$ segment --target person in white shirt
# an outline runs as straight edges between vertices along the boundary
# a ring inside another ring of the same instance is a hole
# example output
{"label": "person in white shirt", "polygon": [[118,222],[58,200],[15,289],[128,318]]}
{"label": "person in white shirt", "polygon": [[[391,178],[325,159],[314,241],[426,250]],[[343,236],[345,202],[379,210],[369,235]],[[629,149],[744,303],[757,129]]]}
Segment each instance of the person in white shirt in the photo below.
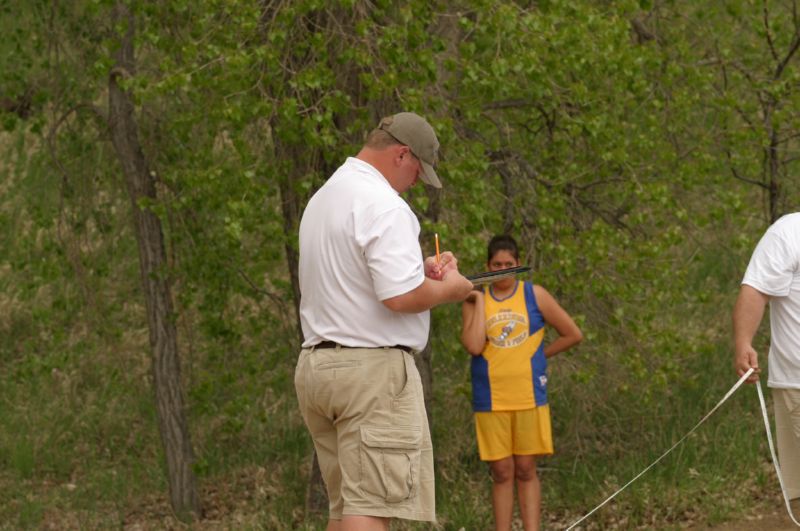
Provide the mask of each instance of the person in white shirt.
{"label": "person in white shirt", "polygon": [[400,195],[420,180],[435,187],[442,186],[434,169],[439,144],[431,124],[414,113],[403,112],[383,119],[357,155],[349,158],[310,199],[301,219],[299,277],[301,294],[300,315],[304,339],[294,378],[300,410],[312,436],[329,499],[328,530],[387,530],[391,517],[435,522],[434,482],[432,448],[420,377],[412,356],[426,346],[430,324],[429,309],[442,303],[463,301],[470,292],[473,284],[458,272],[456,258],[449,252],[423,260],[419,240],[420,222]]}
{"label": "person in white shirt", "polygon": [[758,356],[752,343],[768,303],[770,308],[770,345],[768,358],[768,386],[772,388],[779,460],[787,491],[794,511],[798,509],[800,494],[800,212],[783,216],[768,229],[759,242],[749,262],[733,312],[733,321],[735,348],[735,368],[740,377],[752,367],[755,371],[747,380],[752,383],[758,379],[760,370]]}

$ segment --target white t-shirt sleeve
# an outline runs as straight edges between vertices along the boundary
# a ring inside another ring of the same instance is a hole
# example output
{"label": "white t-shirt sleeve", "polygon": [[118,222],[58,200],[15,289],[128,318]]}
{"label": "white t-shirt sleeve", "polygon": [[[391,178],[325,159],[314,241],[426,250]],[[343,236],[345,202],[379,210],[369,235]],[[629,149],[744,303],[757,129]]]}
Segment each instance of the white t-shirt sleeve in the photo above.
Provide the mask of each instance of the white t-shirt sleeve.
{"label": "white t-shirt sleeve", "polygon": [[406,207],[398,206],[376,216],[368,226],[364,227],[360,239],[363,243],[362,247],[373,282],[374,290],[378,299],[382,301],[411,291],[424,283],[424,269],[421,250],[418,239],[420,230],[419,224],[413,213]]}
{"label": "white t-shirt sleeve", "polygon": [[746,284],[767,295],[781,297],[789,294],[793,279],[798,269],[798,261],[790,243],[784,235],[771,231],[767,231],[758,244],[751,258],[742,283]]}

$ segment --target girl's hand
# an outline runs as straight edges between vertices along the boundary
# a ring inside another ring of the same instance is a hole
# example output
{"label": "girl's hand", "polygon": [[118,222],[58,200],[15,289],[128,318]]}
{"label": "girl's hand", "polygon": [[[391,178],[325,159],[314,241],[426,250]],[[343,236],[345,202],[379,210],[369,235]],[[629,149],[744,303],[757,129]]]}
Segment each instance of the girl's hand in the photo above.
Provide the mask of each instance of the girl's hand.
{"label": "girl's hand", "polygon": [[465,302],[473,304],[483,297],[483,292],[477,289],[473,289],[468,295],[464,302]]}

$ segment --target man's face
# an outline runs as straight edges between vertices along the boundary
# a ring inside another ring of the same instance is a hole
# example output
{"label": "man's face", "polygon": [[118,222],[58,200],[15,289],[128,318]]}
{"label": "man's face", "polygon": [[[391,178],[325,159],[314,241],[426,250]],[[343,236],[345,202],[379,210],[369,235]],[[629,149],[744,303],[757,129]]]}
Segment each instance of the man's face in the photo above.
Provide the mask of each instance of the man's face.
{"label": "man's face", "polygon": [[401,155],[400,168],[400,177],[402,192],[406,191],[417,183],[422,170],[421,161],[406,147]]}

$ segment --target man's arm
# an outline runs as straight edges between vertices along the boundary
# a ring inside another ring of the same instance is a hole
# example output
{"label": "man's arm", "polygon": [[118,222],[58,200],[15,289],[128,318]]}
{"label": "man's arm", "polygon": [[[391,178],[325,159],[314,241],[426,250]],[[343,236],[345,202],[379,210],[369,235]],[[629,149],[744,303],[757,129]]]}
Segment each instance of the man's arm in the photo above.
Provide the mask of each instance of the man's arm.
{"label": "man's arm", "polygon": [[442,280],[436,280],[426,277],[420,286],[404,294],[383,300],[383,304],[392,311],[404,313],[419,313],[440,304],[452,302],[459,302],[464,300],[472,289],[472,282],[468,280],[456,270],[447,271]]}
{"label": "man's arm", "polygon": [[760,370],[758,364],[758,354],[751,344],[762,319],[769,296],[748,285],[742,284],[733,312],[733,327],[735,347],[735,354],[734,363],[737,373],[740,377],[752,367],[755,372],[746,380],[751,383],[757,381]]}

